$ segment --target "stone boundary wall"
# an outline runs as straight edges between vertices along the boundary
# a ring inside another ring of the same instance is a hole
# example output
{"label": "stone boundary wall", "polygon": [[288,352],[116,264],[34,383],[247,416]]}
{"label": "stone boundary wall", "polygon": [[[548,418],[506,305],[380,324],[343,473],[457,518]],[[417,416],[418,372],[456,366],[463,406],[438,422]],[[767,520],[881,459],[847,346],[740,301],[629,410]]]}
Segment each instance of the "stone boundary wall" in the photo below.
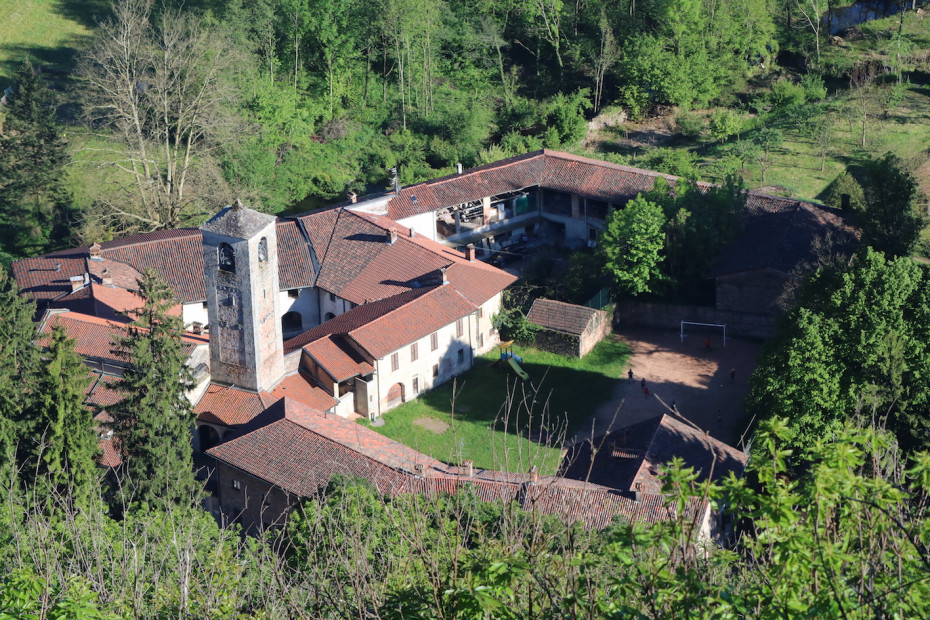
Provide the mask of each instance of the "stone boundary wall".
{"label": "stone boundary wall", "polygon": [[719,310],[713,307],[642,302],[618,302],[614,314],[614,327],[632,325],[679,330],[681,320],[706,323],[727,324],[727,336],[736,336],[756,338],[770,338],[774,333],[776,317],[723,310]]}

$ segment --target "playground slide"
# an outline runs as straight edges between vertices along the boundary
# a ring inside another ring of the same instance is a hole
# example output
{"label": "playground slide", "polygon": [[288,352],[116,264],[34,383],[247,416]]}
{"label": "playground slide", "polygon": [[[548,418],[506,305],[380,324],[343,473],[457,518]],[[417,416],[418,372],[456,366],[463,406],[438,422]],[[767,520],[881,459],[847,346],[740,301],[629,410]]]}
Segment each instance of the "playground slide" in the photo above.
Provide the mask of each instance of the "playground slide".
{"label": "playground slide", "polygon": [[507,360],[509,364],[520,378],[524,380],[529,380],[529,375],[524,371],[513,357],[511,357]]}

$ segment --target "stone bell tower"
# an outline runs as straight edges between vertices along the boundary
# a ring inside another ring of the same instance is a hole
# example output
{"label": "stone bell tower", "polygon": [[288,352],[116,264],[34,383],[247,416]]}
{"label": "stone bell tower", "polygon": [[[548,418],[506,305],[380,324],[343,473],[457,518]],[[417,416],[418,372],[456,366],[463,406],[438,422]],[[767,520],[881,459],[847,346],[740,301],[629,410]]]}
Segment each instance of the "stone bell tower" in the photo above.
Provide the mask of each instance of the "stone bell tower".
{"label": "stone bell tower", "polygon": [[206,294],[208,307],[210,339],[211,374],[213,381],[254,390],[268,389],[280,380],[283,374],[282,330],[279,318],[276,218],[244,207],[238,199],[235,205],[226,207],[202,226]]}

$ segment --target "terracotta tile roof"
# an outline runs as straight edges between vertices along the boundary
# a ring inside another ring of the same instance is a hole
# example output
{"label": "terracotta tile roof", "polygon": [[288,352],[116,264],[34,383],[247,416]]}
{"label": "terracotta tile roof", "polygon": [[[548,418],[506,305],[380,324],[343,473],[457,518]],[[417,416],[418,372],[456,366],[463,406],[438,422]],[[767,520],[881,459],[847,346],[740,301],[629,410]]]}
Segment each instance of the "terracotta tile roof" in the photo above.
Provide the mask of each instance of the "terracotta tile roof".
{"label": "terracotta tile roof", "polygon": [[272,389],[270,395],[266,392],[262,393],[266,402],[274,402],[286,397],[290,398],[308,407],[321,411],[329,411],[339,403],[330,393],[321,387],[310,377],[303,372],[299,371],[289,375],[283,379]]}
{"label": "terracotta tile roof", "polygon": [[119,364],[125,364],[127,360],[124,354],[115,351],[117,339],[127,336],[126,325],[71,311],[51,314],[42,326],[36,344],[41,347],[47,346],[50,341],[51,331],[57,326],[62,327],[69,338],[73,339],[75,352],[82,356],[112,361]]}
{"label": "terracotta tile roof", "polygon": [[117,386],[122,382],[122,378],[96,373],[89,373],[93,379],[86,390],[87,398],[85,402],[100,410],[103,410],[116,404],[123,400],[124,396]]}
{"label": "terracotta tile roof", "polygon": [[[204,273],[202,237],[199,229],[187,228],[174,230],[164,230],[130,236],[101,244],[101,260],[90,260],[88,246],[55,252],[40,257],[20,260],[13,263],[14,276],[24,291],[37,300],[53,299],[71,292],[70,277],[90,273],[98,284],[102,278],[102,269],[107,268],[114,285],[125,289],[136,290],[138,278],[147,267],[154,268],[174,290],[181,302],[188,303],[206,300]],[[314,271],[309,251],[295,220],[280,220],[277,224],[279,251],[279,277],[281,290],[313,285]]]}
{"label": "terracotta tile roof", "polygon": [[547,329],[578,335],[582,335],[594,317],[598,315],[599,311],[591,308],[537,297],[526,318],[533,323]]}
{"label": "terracotta tile roof", "polygon": [[389,311],[360,327],[349,332],[349,336],[376,359],[380,358],[443,327],[476,310],[475,306],[450,285],[436,287],[395,310]]}
{"label": "terracotta tile roof", "polygon": [[[713,480],[723,479],[731,471],[741,476],[749,457],[738,450],[719,441],[668,415],[663,414],[609,434],[575,444],[566,456],[562,472],[564,476],[626,491],[640,490],[649,493],[658,493],[662,490],[659,475],[663,466],[675,457],[682,458],[686,467],[693,467],[699,474],[699,480],[706,480],[713,465]],[[591,467],[591,444],[599,447]]]}
{"label": "terracotta tile roof", "polygon": [[815,260],[814,239],[830,234],[841,247],[852,251],[859,234],[844,221],[842,214],[835,210],[803,202],[755,193],[748,197],[741,233],[721,251],[711,271],[711,276],[719,276],[760,269],[771,269],[785,274],[790,273],[799,263]]}
{"label": "terracotta tile roof", "polygon": [[284,343],[284,354],[287,355],[320,338],[333,334],[346,334],[374,320],[383,314],[394,310],[426,293],[429,289],[422,288],[413,290],[388,298],[360,305],[320,325],[289,340]]}
{"label": "terracotta tile roof", "polygon": [[118,467],[122,462],[121,451],[119,447],[119,440],[110,433],[108,437],[106,432],[113,421],[113,417],[107,412],[106,408],[111,407],[123,399],[123,394],[113,387],[122,380],[120,378],[92,372],[88,372],[88,384],[84,391],[87,396],[85,402],[93,415],[93,419],[97,423],[95,431],[98,435],[98,448],[100,452],[97,461],[99,465],[109,468]]}
{"label": "terracotta tile roof", "polygon": [[329,334],[305,346],[304,351],[332,376],[334,381],[341,382],[356,376],[370,374],[373,370],[373,365],[369,362],[347,343],[344,338],[336,334]]}
{"label": "terracotta tile roof", "polygon": [[255,418],[231,439],[209,450],[211,456],[290,492],[306,497],[316,495],[334,474],[356,475],[369,479],[381,493],[393,494],[404,490],[407,477],[414,475],[416,465],[423,465],[426,474],[443,465],[401,444],[352,422],[334,415],[326,415],[289,398],[284,398]]}
{"label": "terracotta tile roof", "polygon": [[279,220],[276,225],[277,249],[279,272],[279,289],[284,290],[314,286],[315,272],[307,243],[296,220]]}
{"label": "terracotta tile roof", "polygon": [[[410,229],[382,216],[343,209],[334,209],[318,213],[312,213],[299,218],[305,230],[319,237],[313,244],[321,265],[316,285],[355,304],[382,299],[422,286],[430,286],[441,281],[441,268],[448,268],[447,275],[450,282],[474,303],[479,305],[511,284],[517,277],[479,261],[468,262],[460,252],[417,234],[411,235]],[[392,229],[398,233],[394,243],[387,243],[387,232]]]}
{"label": "terracotta tile roof", "polygon": [[130,236],[101,244],[101,257],[126,264],[141,273],[147,268],[154,268],[173,289],[181,301],[186,303],[206,300],[204,280],[203,247],[199,229],[185,228],[187,229],[164,230]]}
{"label": "terracotta tile roof", "polygon": [[[128,324],[121,323],[71,311],[50,313],[40,328],[40,334],[36,341],[37,345],[43,347],[48,345],[51,332],[55,326],[61,326],[69,337],[75,341],[75,350],[80,356],[107,360],[122,364],[127,362],[125,355],[116,351],[116,342],[127,335]],[[195,346],[208,344],[209,340],[206,336],[198,336],[190,333],[186,333],[181,336],[184,343],[182,350],[185,356],[189,356]]]}
{"label": "terracotta tile roof", "polygon": [[98,442],[98,448],[101,454],[98,460],[98,464],[107,468],[114,468],[119,467],[122,463],[122,452],[119,440],[116,436],[106,438],[101,438]]}
{"label": "terracotta tile roof", "polygon": [[231,427],[247,423],[273,403],[273,399],[260,394],[232,387],[227,387],[211,384],[194,409],[197,419],[204,422],[223,425]]}

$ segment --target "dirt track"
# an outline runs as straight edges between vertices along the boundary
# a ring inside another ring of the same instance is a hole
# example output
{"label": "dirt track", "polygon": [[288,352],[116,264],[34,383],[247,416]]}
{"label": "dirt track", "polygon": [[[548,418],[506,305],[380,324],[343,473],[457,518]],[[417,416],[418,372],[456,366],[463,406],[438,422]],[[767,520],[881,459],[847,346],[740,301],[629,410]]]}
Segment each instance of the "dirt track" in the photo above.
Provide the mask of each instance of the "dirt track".
{"label": "dirt track", "polygon": [[[632,352],[630,366],[634,373],[634,381],[620,380],[610,401],[601,406],[568,444],[589,437],[599,435],[611,429],[622,428],[668,411],[674,402],[681,414],[714,437],[735,446],[750,420],[742,405],[748,390],[747,380],[754,369],[761,346],[758,342],[729,338],[724,348],[720,331],[694,332],[682,342],[677,331],[642,328],[629,328],[617,332],[618,336],[630,345]],[[645,397],[640,387],[644,377],[651,395]],[[711,351],[705,353],[705,340],[708,336],[711,340]],[[731,368],[736,370],[735,381],[730,378]]]}

